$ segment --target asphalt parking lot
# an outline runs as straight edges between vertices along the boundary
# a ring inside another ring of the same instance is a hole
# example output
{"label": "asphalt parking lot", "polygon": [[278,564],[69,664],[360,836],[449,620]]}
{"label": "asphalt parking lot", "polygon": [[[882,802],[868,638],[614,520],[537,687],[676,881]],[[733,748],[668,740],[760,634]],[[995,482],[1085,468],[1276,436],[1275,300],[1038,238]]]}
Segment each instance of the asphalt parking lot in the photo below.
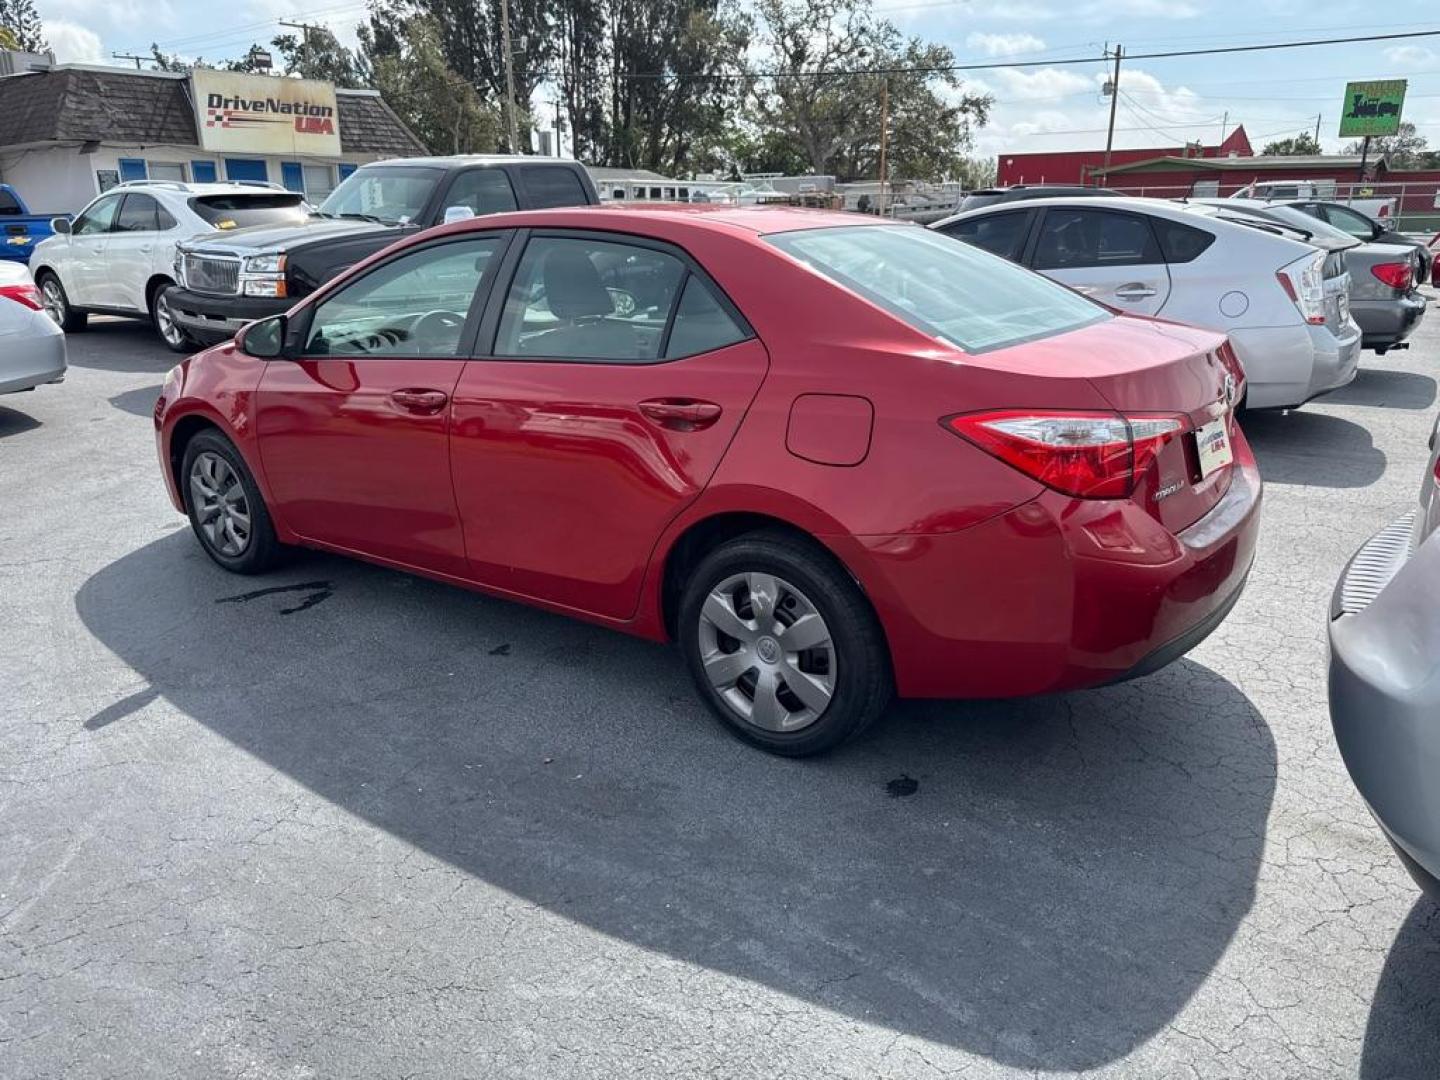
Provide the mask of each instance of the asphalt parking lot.
{"label": "asphalt parking lot", "polygon": [[213,566],[165,499],[155,463],[149,411],[172,359],[140,325],[106,320],[72,339],[67,382],[0,401],[0,1075],[8,1077],[1005,1077],[1060,1073],[1133,1077],[1435,1077],[1440,1069],[1440,920],[1403,873],[1350,785],[1331,738],[1325,698],[1325,619],[1331,588],[1352,550],[1414,501],[1437,400],[1440,318],[1432,315],[1409,351],[1367,357],[1353,386],[1292,414],[1253,414],[1245,423],[1268,484],[1261,550],[1245,596],[1217,634],[1172,668],[1122,687],[1017,703],[905,703],[860,742],[822,760],[768,758],[725,735],[694,699],[679,658],[663,647],[339,558],[303,554],[269,579],[232,578]]}

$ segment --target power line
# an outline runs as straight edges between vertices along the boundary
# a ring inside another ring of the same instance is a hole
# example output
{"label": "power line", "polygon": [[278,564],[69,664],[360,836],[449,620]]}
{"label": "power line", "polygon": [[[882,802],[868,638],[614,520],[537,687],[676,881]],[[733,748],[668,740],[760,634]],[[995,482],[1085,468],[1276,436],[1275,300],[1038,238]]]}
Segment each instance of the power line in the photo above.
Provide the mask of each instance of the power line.
{"label": "power line", "polygon": [[[1113,53],[1099,56],[1022,61],[1009,61],[922,66],[873,68],[843,71],[780,71],[733,73],[694,72],[690,73],[656,72],[642,73],[628,72],[621,75],[623,79],[654,80],[688,79],[704,81],[741,81],[753,79],[776,79],[858,77],[886,75],[931,74],[971,71],[1092,64],[1113,59]],[[1260,52],[1310,47],[1440,36],[1440,29],[1387,34],[1377,34],[1195,49],[1126,54],[1127,61]]]}

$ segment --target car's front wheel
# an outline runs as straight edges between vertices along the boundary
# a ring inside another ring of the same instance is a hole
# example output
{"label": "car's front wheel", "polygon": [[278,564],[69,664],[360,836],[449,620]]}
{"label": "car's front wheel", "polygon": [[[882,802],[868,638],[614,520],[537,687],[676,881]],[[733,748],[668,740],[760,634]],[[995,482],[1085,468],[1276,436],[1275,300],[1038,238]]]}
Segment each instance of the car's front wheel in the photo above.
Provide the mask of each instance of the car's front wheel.
{"label": "car's front wheel", "polygon": [[820,753],[859,733],[883,713],[894,692],[887,647],[874,614],[855,582],[831,556],[812,543],[779,531],[745,535],[715,549],[696,566],[681,599],[678,626],[682,647],[698,691],[725,725],[740,738],[773,753],[797,757]]}
{"label": "car's front wheel", "polygon": [[176,321],[174,312],[170,302],[170,295],[177,287],[171,284],[162,284],[154,289],[151,300],[150,309],[152,323],[158,335],[166,346],[171,350],[178,353],[195,352],[198,346],[185,329]]}
{"label": "car's front wheel", "polygon": [[217,431],[203,431],[189,440],[183,457],[181,483],[192,528],[207,554],[224,569],[241,574],[260,574],[275,564],[281,551],[264,499],[236,447]]}
{"label": "car's front wheel", "polygon": [[41,274],[37,282],[40,291],[44,309],[54,322],[67,332],[76,332],[84,330],[88,323],[88,315],[83,312],[78,312],[71,306],[66,292],[58,277],[52,272],[46,271]]}

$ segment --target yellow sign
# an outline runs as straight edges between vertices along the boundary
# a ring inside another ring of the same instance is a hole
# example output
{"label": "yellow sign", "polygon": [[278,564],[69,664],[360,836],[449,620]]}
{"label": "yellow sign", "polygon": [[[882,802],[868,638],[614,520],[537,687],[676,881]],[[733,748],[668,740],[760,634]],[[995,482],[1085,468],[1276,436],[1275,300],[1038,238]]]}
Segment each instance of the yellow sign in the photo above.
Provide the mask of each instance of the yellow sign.
{"label": "yellow sign", "polygon": [[280,77],[261,76],[208,69],[194,69],[190,77],[201,146],[207,151],[265,155],[308,155],[338,157],[341,153],[335,90],[331,83]]}

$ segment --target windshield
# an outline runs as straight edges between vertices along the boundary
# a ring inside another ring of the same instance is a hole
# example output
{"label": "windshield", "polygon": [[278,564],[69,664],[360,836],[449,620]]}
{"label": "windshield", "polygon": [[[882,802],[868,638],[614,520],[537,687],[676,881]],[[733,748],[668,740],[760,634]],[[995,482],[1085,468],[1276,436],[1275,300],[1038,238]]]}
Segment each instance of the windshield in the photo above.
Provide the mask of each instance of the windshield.
{"label": "windshield", "polygon": [[818,229],[780,234],[766,238],[776,247],[920,330],[973,353],[1078,329],[1112,317],[1107,310],[1046,278],[968,244],[913,226],[859,226]]}
{"label": "windshield", "polygon": [[302,195],[296,194],[237,194],[193,197],[188,203],[198,216],[218,230],[227,230],[257,225],[290,224],[302,222],[308,216]]}
{"label": "windshield", "polygon": [[322,216],[370,219],[392,224],[415,221],[428,202],[435,188],[439,175],[436,169],[408,166],[378,166],[359,169],[342,182],[322,203],[318,211]]}

